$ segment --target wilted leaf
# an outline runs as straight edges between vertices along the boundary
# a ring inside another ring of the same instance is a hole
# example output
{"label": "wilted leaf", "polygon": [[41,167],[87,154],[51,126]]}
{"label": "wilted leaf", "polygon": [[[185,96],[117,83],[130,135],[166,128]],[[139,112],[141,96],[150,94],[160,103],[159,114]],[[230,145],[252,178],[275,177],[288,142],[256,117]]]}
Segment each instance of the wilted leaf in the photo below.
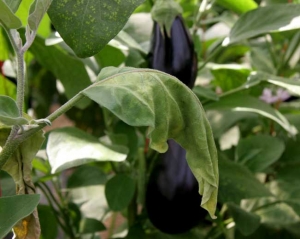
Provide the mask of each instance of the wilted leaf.
{"label": "wilted leaf", "polygon": [[[154,149],[161,153],[166,152],[168,146],[167,139],[171,138],[178,142],[187,152],[187,160],[192,171],[199,183],[199,193],[203,196],[201,205],[210,212],[210,214],[213,218],[216,205],[218,182],[217,154],[211,130],[203,109],[198,99],[191,90],[175,78],[165,73],[148,69],[141,69],[125,68],[121,69],[113,68],[105,68],[100,74],[97,82],[82,93],[111,111],[118,117],[126,123],[133,126],[149,126],[150,146]],[[106,79],[100,81],[105,75]]]}

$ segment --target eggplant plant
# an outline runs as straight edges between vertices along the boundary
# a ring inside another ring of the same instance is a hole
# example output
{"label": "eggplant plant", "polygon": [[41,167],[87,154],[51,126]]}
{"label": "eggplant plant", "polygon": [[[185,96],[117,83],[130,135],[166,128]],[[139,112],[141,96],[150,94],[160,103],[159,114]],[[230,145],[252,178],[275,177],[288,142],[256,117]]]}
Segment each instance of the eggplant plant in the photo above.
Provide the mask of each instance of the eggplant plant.
{"label": "eggplant plant", "polygon": [[299,176],[299,62],[299,22],[300,0],[100,0],[65,1],[53,0],[0,0],[0,238],[68,238],[187,239],[299,238],[300,204],[298,180]]}

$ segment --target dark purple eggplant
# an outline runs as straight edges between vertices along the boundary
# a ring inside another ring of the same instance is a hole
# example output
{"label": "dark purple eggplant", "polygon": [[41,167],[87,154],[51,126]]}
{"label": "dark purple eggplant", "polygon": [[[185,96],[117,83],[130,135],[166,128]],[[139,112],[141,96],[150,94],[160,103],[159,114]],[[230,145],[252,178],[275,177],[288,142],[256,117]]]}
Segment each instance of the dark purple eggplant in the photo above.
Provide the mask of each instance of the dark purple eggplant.
{"label": "dark purple eggplant", "polygon": [[[163,232],[171,234],[183,233],[191,229],[204,219],[207,214],[205,210],[200,207],[201,201],[201,197],[198,192],[198,184],[187,163],[185,155],[186,151],[178,144],[173,140],[168,140],[169,147],[166,153],[160,155],[150,175],[146,192],[146,201],[145,205],[149,218],[153,225]],[[185,27],[181,17],[177,16],[173,22],[169,37],[165,28],[161,31],[160,26],[154,22],[154,26],[151,50],[149,56],[149,67],[155,69],[168,73],[176,77],[185,84],[191,88],[193,87],[195,81],[197,70],[197,60],[192,41],[188,31]]]}
{"label": "dark purple eggplant", "polygon": [[185,27],[182,18],[178,15],[174,20],[171,29],[169,37],[166,30],[164,26],[162,32],[159,24],[155,22],[154,25],[152,41],[151,48],[149,56],[149,68],[156,69],[165,72],[174,76],[178,78],[182,82],[191,88],[193,87],[195,80],[197,72],[197,57],[194,51],[194,46],[190,35],[188,31]]}

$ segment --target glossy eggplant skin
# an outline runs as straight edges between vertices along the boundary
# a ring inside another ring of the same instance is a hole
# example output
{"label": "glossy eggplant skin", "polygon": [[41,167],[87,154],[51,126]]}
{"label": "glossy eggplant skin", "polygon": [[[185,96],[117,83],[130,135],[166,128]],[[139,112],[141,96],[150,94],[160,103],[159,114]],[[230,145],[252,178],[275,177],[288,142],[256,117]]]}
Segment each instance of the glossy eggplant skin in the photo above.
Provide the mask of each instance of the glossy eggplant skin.
{"label": "glossy eggplant skin", "polygon": [[161,31],[159,24],[154,23],[152,43],[149,55],[149,68],[156,69],[165,72],[174,76],[178,78],[182,82],[191,88],[193,87],[195,80],[197,72],[197,57],[194,51],[194,46],[190,35],[188,31],[185,27],[181,16],[177,16],[174,20],[171,29],[170,35],[169,37],[164,27],[164,35]]}
{"label": "glossy eggplant skin", "polygon": [[171,234],[177,234],[186,232],[198,224],[208,213],[200,207],[201,197],[198,192],[198,184],[187,163],[185,157],[186,151],[178,144],[172,140],[168,140],[169,150],[165,153],[160,155],[149,179],[146,194],[146,207],[148,214],[148,216],[153,225],[163,232]]}
{"label": "glossy eggplant skin", "polygon": [[[201,197],[198,192],[198,184],[187,163],[185,155],[186,151],[178,144],[173,140],[168,140],[169,147],[166,153],[159,155],[148,181],[146,193],[146,201],[145,206],[150,220],[154,226],[163,232],[171,234],[176,234],[183,233],[191,229],[204,219],[207,214],[205,210],[200,207],[201,201]],[[197,70],[197,60],[192,41],[187,29],[186,29],[180,16],[176,16],[171,28],[170,37],[167,34],[165,27],[163,35],[158,24],[154,22],[154,26],[151,50],[149,56],[149,64],[150,68],[156,69],[170,74],[176,77],[190,88],[194,86]]]}

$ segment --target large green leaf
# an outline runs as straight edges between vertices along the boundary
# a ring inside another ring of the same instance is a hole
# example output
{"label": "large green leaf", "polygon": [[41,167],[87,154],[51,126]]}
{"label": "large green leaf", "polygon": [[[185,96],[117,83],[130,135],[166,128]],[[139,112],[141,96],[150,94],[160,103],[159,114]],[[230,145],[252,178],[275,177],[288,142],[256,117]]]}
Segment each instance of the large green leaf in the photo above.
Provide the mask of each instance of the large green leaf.
{"label": "large green leaf", "polygon": [[237,13],[244,13],[246,12],[254,9],[257,8],[257,3],[253,0],[245,0],[241,1],[231,0],[217,0],[216,2],[222,6],[233,11]]}
{"label": "large green leaf", "polygon": [[58,224],[56,220],[56,218],[54,214],[55,213],[51,207],[47,205],[39,205],[38,208],[39,217],[41,226],[41,239],[55,239],[57,238],[58,230]]}
{"label": "large green leaf", "polygon": [[191,90],[175,78],[170,75],[155,70],[145,69],[139,69],[127,68],[119,69],[110,67],[103,70],[98,77],[98,82],[82,92],[83,94],[111,111],[118,117],[126,123],[133,126],[149,126],[148,135],[150,139],[150,147],[161,153],[165,152],[168,148],[167,139],[171,138],[178,142],[187,152],[186,157],[189,165],[192,171],[199,183],[199,193],[203,196],[201,205],[210,212],[213,218],[216,205],[218,182],[218,177],[217,154],[211,129],[200,102]]}
{"label": "large green leaf", "polygon": [[241,165],[228,160],[223,157],[219,162],[220,177],[220,181],[219,198],[221,202],[233,202],[239,204],[242,199],[247,199],[251,198],[264,197],[273,196],[264,185],[257,180],[249,170],[245,167]]}
{"label": "large green leaf", "polygon": [[272,5],[258,8],[254,10],[248,12],[242,15],[235,24],[231,30],[229,37],[224,40],[223,45],[226,45],[234,43],[253,37],[263,34],[272,32],[277,31],[285,31],[300,28],[299,15],[300,8],[300,4],[282,4],[278,5]]}
{"label": "large green leaf", "polygon": [[16,29],[21,27],[22,25],[22,24],[19,18],[15,15],[14,14],[10,8],[4,0],[0,0],[0,24],[4,24],[7,27],[11,29]]}
{"label": "large green leaf", "polygon": [[248,212],[244,210],[237,205],[233,203],[227,203],[227,205],[234,219],[237,229],[245,236],[251,235],[259,227],[260,223],[260,218],[259,216],[254,214],[255,213]]}
{"label": "large green leaf", "polygon": [[32,213],[39,201],[40,197],[40,195],[36,194],[32,195],[18,195],[7,197],[1,197],[0,200],[0,238],[4,238],[6,235],[12,228],[15,224],[25,217]]}
{"label": "large green leaf", "polygon": [[258,99],[248,95],[234,94],[227,96],[223,97],[219,102],[215,102],[205,106],[205,110],[228,110],[244,112],[253,112],[259,114],[263,116],[271,119],[276,122],[280,125],[288,132],[292,135],[294,135],[297,133],[297,129],[287,121],[287,119],[278,111],[273,108],[269,105]]}
{"label": "large green leaf", "polygon": [[52,168],[52,173],[55,173],[71,167],[74,167],[86,163],[96,161],[113,161],[117,162],[124,161],[127,155],[126,152],[121,153],[111,149],[108,147],[100,143],[98,139],[78,129],[69,127],[70,128],[63,128],[52,131],[49,135],[47,146],[47,153],[49,158],[49,162]]}
{"label": "large green leaf", "polygon": [[[81,90],[89,86],[91,82],[84,65],[81,61],[69,55],[62,51],[56,46],[46,46],[44,40],[40,37],[36,37],[35,40],[29,50],[34,54],[36,60],[44,67],[53,73],[62,83],[64,87],[65,93],[68,98],[71,98],[75,95]],[[84,108],[91,102],[87,99],[84,99],[76,105],[80,108]]]}
{"label": "large green leaf", "polygon": [[17,125],[21,125],[28,124],[28,120],[23,117],[20,117],[18,108],[15,101],[11,98],[7,96],[0,96],[0,122],[8,126]]}
{"label": "large green leaf", "polygon": [[111,39],[115,37],[124,26],[129,17],[135,8],[141,4],[144,0],[133,0],[129,1],[125,0],[86,0],[78,1],[68,0],[62,1],[58,0],[54,0],[49,9],[48,13],[56,29],[64,40],[74,51],[79,57],[86,57],[94,55],[102,49]]}
{"label": "large green leaf", "polygon": [[279,159],[285,148],[284,143],[280,139],[266,135],[257,135],[246,138],[240,140],[237,147],[236,154],[238,162],[247,166],[250,170],[255,172],[262,171],[270,165]]}
{"label": "large green leaf", "polygon": [[136,184],[134,180],[130,177],[126,175],[118,174],[112,178],[106,183],[105,192],[106,198],[110,209],[114,211],[119,211],[127,207],[130,203],[134,195],[136,187]]}

